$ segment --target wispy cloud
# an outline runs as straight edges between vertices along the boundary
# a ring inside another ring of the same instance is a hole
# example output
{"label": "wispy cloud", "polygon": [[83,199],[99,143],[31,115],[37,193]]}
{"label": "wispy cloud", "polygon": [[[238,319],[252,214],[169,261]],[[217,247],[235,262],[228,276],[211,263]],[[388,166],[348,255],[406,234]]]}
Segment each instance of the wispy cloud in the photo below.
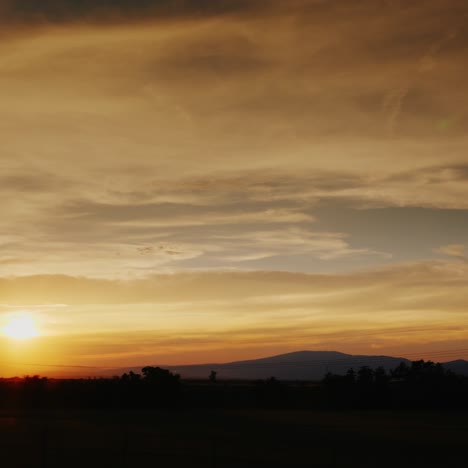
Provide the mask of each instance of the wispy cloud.
{"label": "wispy cloud", "polygon": [[465,245],[457,244],[451,244],[449,245],[443,246],[437,249],[436,248],[436,252],[445,255],[456,258],[464,262],[468,263],[468,253]]}

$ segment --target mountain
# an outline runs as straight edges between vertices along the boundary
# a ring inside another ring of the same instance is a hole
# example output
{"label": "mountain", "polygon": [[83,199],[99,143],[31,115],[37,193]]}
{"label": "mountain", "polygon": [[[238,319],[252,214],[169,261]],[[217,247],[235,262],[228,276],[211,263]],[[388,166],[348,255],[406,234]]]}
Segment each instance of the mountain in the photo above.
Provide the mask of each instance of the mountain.
{"label": "mountain", "polygon": [[[388,370],[395,368],[402,362],[411,363],[407,359],[395,357],[381,356],[352,355],[331,351],[300,351],[258,359],[219,364],[217,363],[198,365],[167,366],[159,364],[154,364],[180,374],[184,378],[207,378],[211,371],[216,371],[218,379],[246,379],[253,380],[274,377],[280,380],[321,380],[327,372],[344,375],[349,368],[358,369],[363,366],[374,368],[381,366]],[[130,369],[119,370],[113,369],[114,375],[118,375]],[[141,368],[134,368],[133,372],[139,372]]]}
{"label": "mountain", "polygon": [[443,364],[444,367],[458,374],[463,375],[468,375],[468,361],[464,360],[454,360],[456,361],[452,361],[444,363]]}
{"label": "mountain", "polygon": [[[299,351],[257,359],[233,362],[227,363],[213,363],[197,365],[166,365],[155,362],[146,365],[158,366],[179,374],[184,378],[207,379],[212,371],[216,371],[220,380],[236,379],[255,380],[274,377],[280,380],[321,380],[327,372],[344,375],[350,367],[357,370],[364,365],[375,369],[380,366],[384,367],[387,371],[396,368],[402,361],[410,365],[410,360],[400,357],[360,355],[353,355],[332,351]],[[89,377],[106,377],[119,376],[126,372],[132,371],[139,374],[144,365],[121,368],[90,368],[75,370],[71,369],[66,372],[49,370],[41,375],[52,377],[72,378]],[[456,360],[442,363],[445,368],[462,375],[468,375],[468,360]]]}

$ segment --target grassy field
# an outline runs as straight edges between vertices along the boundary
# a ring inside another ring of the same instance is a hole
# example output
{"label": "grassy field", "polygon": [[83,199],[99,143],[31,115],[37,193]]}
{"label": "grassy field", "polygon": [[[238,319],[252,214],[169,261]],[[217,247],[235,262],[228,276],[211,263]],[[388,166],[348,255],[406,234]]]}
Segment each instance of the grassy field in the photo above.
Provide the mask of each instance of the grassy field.
{"label": "grassy field", "polygon": [[467,462],[468,432],[468,415],[461,413],[414,412],[318,412],[245,410],[241,411],[225,411],[182,410],[178,411],[86,412],[41,412],[29,413],[7,412],[0,413],[0,433],[1,467],[81,467],[207,467],[396,467],[465,467]]}

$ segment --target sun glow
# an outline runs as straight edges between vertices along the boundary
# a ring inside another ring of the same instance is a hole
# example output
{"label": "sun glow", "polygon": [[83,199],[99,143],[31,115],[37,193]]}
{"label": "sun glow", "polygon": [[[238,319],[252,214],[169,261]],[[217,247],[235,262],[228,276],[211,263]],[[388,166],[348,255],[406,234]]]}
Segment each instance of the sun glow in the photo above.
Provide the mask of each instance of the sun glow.
{"label": "sun glow", "polygon": [[38,336],[39,332],[33,319],[33,318],[28,315],[22,315],[11,318],[7,324],[3,329],[3,332],[7,337],[18,340],[25,340],[33,338]]}

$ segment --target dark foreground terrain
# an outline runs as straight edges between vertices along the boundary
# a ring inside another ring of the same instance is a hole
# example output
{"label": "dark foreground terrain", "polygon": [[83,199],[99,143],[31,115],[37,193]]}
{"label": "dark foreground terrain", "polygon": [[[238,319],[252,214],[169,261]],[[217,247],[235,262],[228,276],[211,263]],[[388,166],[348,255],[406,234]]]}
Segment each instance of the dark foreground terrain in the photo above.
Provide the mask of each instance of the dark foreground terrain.
{"label": "dark foreground terrain", "polygon": [[5,410],[0,413],[0,447],[2,467],[89,467],[299,467],[426,467],[465,467],[467,460],[468,432],[468,413],[451,411],[340,411],[260,410],[186,409],[160,410],[93,411],[89,410],[33,411]]}

